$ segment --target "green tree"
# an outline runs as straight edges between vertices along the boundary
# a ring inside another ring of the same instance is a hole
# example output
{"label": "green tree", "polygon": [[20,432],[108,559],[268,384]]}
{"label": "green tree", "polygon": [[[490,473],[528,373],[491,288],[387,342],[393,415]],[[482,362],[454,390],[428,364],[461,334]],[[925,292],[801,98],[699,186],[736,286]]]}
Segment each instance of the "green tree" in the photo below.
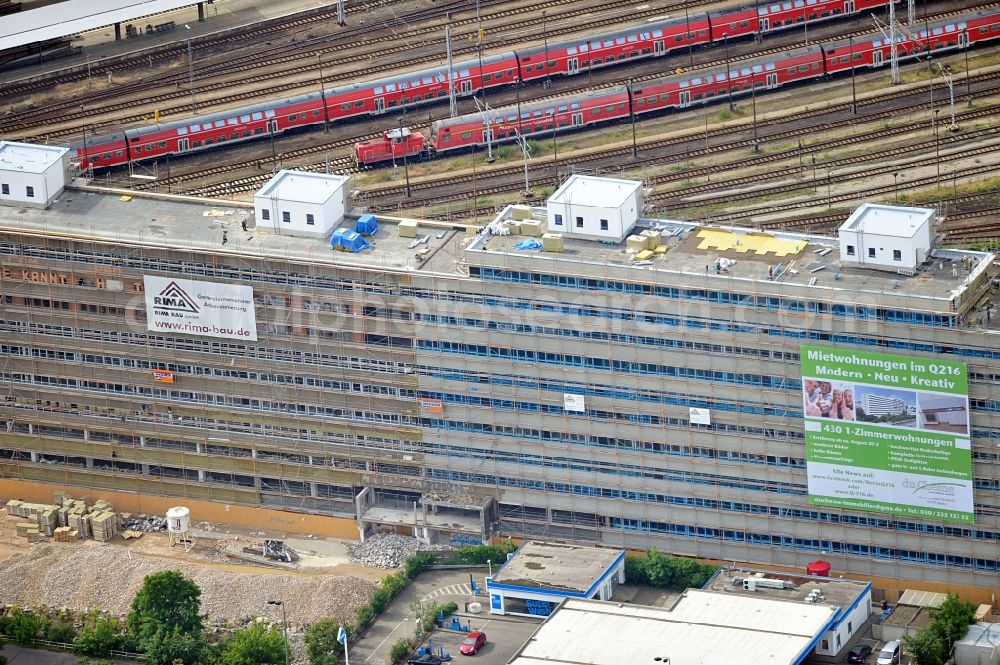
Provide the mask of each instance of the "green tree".
{"label": "green tree", "polygon": [[955,642],[965,637],[969,626],[974,621],[976,608],[974,604],[961,601],[956,594],[949,594],[946,599],[938,608],[931,610],[931,615],[934,620],[932,625],[936,626],[949,651]]}
{"label": "green tree", "polygon": [[[1,654],[0,655],[0,665],[7,665],[7,657]],[[2,636],[0,636],[0,651],[2,651],[4,643]]]}
{"label": "green tree", "polygon": [[407,638],[399,638],[392,646],[390,650],[390,661],[395,665],[401,663],[408,655],[412,649],[412,646],[410,642]]}
{"label": "green tree", "polygon": [[941,637],[938,631],[931,625],[913,634],[907,634],[903,635],[903,641],[913,658],[915,665],[943,665],[948,655],[948,647]]}
{"label": "green tree", "polygon": [[64,643],[72,643],[76,637],[76,631],[74,627],[71,623],[57,619],[48,623],[45,629],[45,639],[53,642]]}
{"label": "green tree", "polygon": [[105,656],[117,645],[119,628],[117,620],[92,613],[86,619],[74,643],[77,651],[87,655],[98,656]]}
{"label": "green tree", "polygon": [[655,587],[667,587],[672,585],[674,581],[675,571],[670,559],[662,555],[655,548],[650,550],[645,560],[645,566],[646,576],[650,584]]}
{"label": "green tree", "polygon": [[26,644],[39,637],[42,626],[41,621],[33,614],[29,612],[21,611],[13,617],[7,627],[9,634],[15,642],[22,644]]}
{"label": "green tree", "polygon": [[645,561],[645,557],[630,555],[626,555],[625,562],[625,575],[626,583],[640,585],[648,585],[649,581],[646,576]]}
{"label": "green tree", "polygon": [[223,645],[221,656],[221,665],[254,665],[283,663],[285,656],[285,645],[282,631],[274,626],[268,627],[258,621],[246,628],[235,632]]}
{"label": "green tree", "polygon": [[158,630],[148,641],[146,647],[146,663],[153,665],[194,665],[202,659],[206,646],[201,632],[184,633],[179,628],[175,628],[173,632],[169,633],[164,629]]}
{"label": "green tree", "polygon": [[338,654],[343,647],[337,640],[340,623],[336,618],[330,618],[311,624],[307,629],[305,636],[305,642],[310,665],[336,665],[339,661]]}
{"label": "green tree", "polygon": [[139,638],[141,643],[146,644],[158,631],[163,630],[167,634],[172,634],[177,630],[187,633],[200,633],[203,628],[200,612],[200,588],[192,581],[186,578],[179,571],[165,571],[148,575],[133,600],[127,622],[129,630]]}

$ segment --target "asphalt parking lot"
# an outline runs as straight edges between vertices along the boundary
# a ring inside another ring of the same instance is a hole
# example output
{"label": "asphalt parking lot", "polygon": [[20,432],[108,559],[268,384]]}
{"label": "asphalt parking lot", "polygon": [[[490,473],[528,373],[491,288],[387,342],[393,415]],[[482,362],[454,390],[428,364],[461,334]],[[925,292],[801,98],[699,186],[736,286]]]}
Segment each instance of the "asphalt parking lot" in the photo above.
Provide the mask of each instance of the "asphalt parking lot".
{"label": "asphalt parking lot", "polygon": [[462,656],[459,651],[460,646],[467,633],[436,629],[430,637],[436,654],[439,647],[443,647],[445,652],[450,653],[455,661],[467,662],[471,665],[505,665],[514,653],[522,646],[541,624],[541,620],[514,617],[496,616],[485,614],[479,615],[461,614],[460,618],[463,624],[469,623],[472,630],[483,630],[487,636],[487,644],[474,656]]}

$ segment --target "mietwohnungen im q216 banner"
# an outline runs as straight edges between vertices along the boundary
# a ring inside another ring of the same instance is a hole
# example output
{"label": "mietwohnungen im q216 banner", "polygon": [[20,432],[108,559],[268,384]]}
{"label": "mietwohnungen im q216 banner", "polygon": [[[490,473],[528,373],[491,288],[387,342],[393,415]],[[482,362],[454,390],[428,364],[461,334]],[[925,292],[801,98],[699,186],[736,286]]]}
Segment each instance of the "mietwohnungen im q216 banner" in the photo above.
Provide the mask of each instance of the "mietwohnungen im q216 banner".
{"label": "mietwohnungen im q216 banner", "polygon": [[903,516],[972,524],[974,520],[967,366],[963,363],[802,345],[801,358],[809,502],[815,505],[888,513]]}

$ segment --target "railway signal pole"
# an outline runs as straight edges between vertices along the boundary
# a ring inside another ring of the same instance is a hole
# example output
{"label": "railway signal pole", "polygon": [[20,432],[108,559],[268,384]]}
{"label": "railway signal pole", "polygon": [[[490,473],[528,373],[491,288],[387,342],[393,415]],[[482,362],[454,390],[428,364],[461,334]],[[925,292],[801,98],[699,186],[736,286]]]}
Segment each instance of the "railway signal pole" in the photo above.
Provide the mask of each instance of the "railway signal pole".
{"label": "railway signal pole", "polygon": [[484,129],[483,136],[487,146],[487,154],[486,163],[492,163],[495,161],[492,150],[493,128],[493,121],[492,110],[484,99],[481,103],[479,99],[474,97],[473,99],[483,118],[483,123]]}
{"label": "railway signal pole", "polygon": [[751,68],[751,84],[752,106],[753,138],[753,150],[755,154],[760,152],[758,137],[757,116],[756,107],[755,90],[756,88],[755,73],[752,65]]}
{"label": "railway signal pole", "polygon": [[935,138],[936,172],[936,186],[940,188],[940,149],[938,123],[938,115],[941,109],[934,109],[933,121]]}
{"label": "railway signal pole", "polygon": [[345,0],[338,0],[337,7],[338,25],[342,27],[346,25],[345,12]]}
{"label": "railway signal pole", "polygon": [[958,129],[955,118],[954,95],[954,78],[952,73],[948,67],[939,63],[938,64],[938,68],[948,87],[949,91],[950,110],[951,122],[948,131],[953,132],[957,131]]}
{"label": "railway signal pole", "polygon": [[478,57],[479,70],[481,79],[480,92],[485,104],[486,96],[486,86],[482,82],[483,69],[482,50],[482,42],[483,32],[480,11],[480,0],[476,0],[477,37],[476,41]]}
{"label": "railway signal pole", "polygon": [[406,187],[405,185],[406,198],[411,198],[411,190],[408,172],[408,163],[407,156],[408,148],[405,141],[403,131],[403,118],[402,114],[399,118],[399,127],[401,140],[401,144],[403,147],[403,161]]}
{"label": "railway signal pole", "polygon": [[519,130],[515,130],[515,136],[523,155],[524,163],[525,189],[524,194],[525,198],[531,198],[533,194],[530,189],[528,170],[528,161],[530,154],[530,146]]}
{"label": "railway signal pole", "polygon": [[445,28],[447,64],[448,70],[448,83],[450,111],[450,117],[454,118],[458,116],[453,65],[450,25],[446,25]]}

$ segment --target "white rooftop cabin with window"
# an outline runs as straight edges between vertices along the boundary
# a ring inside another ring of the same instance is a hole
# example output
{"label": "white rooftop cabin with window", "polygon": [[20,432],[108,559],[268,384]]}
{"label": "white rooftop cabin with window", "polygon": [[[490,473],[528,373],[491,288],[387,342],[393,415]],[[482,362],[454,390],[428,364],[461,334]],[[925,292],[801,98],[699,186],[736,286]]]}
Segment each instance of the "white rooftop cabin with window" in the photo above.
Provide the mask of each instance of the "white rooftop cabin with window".
{"label": "white rooftop cabin with window", "polygon": [[547,199],[548,232],[562,234],[569,238],[621,241],[630,234],[643,210],[642,182],[574,174]]}
{"label": "white rooftop cabin with window", "polygon": [[46,208],[59,196],[65,185],[65,174],[64,157],[69,152],[66,148],[0,141],[0,204]]}
{"label": "white rooftop cabin with window", "polygon": [[927,258],[933,246],[933,221],[935,213],[934,209],[892,206],[864,203],[838,228],[842,265],[854,265],[912,274]]}
{"label": "white rooftop cabin with window", "polygon": [[288,170],[280,170],[254,196],[254,208],[257,227],[270,227],[275,233],[316,237],[325,237],[341,225],[345,215],[350,211],[349,191],[350,187],[350,177]]}

